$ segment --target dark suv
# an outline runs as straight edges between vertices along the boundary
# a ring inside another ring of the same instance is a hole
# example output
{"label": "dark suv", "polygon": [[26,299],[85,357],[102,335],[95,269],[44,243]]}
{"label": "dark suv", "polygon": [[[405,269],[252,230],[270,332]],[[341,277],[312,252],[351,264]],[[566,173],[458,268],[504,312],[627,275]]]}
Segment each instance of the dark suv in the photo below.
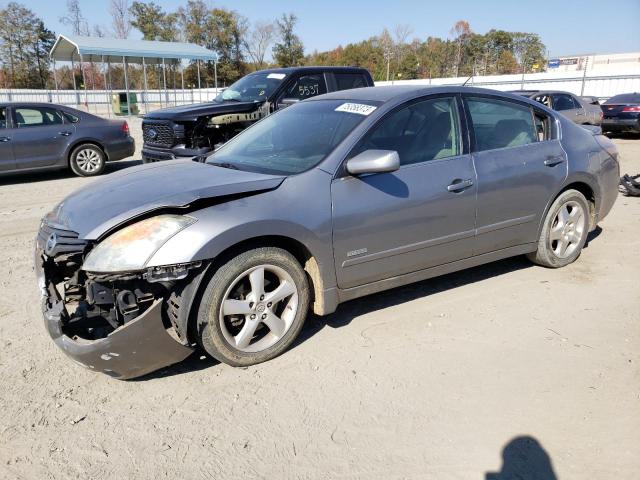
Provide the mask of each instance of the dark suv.
{"label": "dark suv", "polygon": [[142,123],[144,144],[142,154],[145,163],[182,157],[192,157],[205,154],[224,143],[256,121],[277,110],[310,97],[334,91],[373,86],[373,79],[366,69],[351,67],[295,67],[257,71],[242,78],[220,93],[211,103],[183,106],[159,110],[146,114]]}

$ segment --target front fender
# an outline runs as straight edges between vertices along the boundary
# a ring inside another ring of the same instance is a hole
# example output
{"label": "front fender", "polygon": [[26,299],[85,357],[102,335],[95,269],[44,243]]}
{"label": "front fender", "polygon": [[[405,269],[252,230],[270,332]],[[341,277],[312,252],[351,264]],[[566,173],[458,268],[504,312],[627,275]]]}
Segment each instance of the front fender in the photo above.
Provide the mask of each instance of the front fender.
{"label": "front fender", "polygon": [[[269,236],[284,237],[304,245],[316,261],[324,288],[333,288],[336,284],[332,245],[330,175],[319,170],[313,170],[286,180],[278,189],[212,206],[188,214],[198,220],[177,234],[168,241],[152,256],[146,266],[151,267],[214,259],[226,250],[242,242]],[[300,202],[301,192],[307,192],[306,198],[311,200]]]}

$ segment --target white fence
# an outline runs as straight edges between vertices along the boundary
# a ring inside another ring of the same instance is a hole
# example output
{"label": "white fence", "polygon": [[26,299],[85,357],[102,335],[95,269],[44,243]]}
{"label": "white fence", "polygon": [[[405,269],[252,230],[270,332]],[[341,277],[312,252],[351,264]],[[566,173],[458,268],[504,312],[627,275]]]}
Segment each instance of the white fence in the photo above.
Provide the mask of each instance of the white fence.
{"label": "white fence", "polygon": [[[578,95],[595,96],[601,99],[606,99],[617,94],[640,91],[640,66],[623,68],[613,71],[607,70],[605,75],[597,70],[582,72],[561,72],[553,71],[544,73],[491,76],[483,76],[410,80],[399,80],[387,82],[376,82],[376,85],[400,84],[427,85],[461,85],[466,81],[466,85],[501,90],[536,89],[547,89],[568,91]],[[99,90],[52,90],[2,89],[0,93],[0,102],[46,102],[78,107],[104,115],[111,115],[111,94],[117,91]],[[166,90],[129,90],[137,96],[138,106],[141,113],[165,107],[206,102],[212,100],[222,88],[208,88],[204,89]]]}
{"label": "white fence", "polygon": [[[125,90],[71,90],[1,89],[0,94],[0,102],[42,102],[53,103],[75,107],[105,115],[111,115],[111,95],[115,93],[125,93]],[[130,94],[136,94],[138,106],[141,113],[164,107],[200,103],[210,101],[223,89],[205,88],[206,89],[146,90],[129,90]]]}
{"label": "white fence", "polygon": [[561,90],[584,96],[594,96],[603,100],[621,93],[640,92],[640,67],[634,66],[617,69],[613,71],[607,70],[605,74],[595,70],[591,71],[557,72],[552,71],[543,73],[506,75],[447,78],[408,80],[400,80],[385,82],[376,82],[376,85],[401,85],[405,84],[418,85],[462,85],[466,80],[466,85],[494,89],[503,91],[524,89],[547,90]]}

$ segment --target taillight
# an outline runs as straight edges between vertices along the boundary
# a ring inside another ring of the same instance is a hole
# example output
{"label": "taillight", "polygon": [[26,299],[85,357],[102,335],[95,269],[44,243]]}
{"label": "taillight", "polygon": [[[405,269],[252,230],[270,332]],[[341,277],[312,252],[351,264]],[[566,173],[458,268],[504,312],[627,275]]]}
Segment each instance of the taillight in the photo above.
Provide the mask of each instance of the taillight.
{"label": "taillight", "polygon": [[125,120],[122,125],[121,130],[126,136],[129,136],[130,132],[128,124]]}
{"label": "taillight", "polygon": [[640,106],[625,106],[627,107],[623,107],[622,112],[640,112]]}

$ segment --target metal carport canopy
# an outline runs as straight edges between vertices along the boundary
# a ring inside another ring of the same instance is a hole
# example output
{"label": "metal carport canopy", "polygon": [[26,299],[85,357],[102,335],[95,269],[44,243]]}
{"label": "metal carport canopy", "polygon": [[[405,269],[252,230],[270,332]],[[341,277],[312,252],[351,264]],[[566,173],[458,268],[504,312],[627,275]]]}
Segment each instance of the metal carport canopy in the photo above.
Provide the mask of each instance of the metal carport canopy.
{"label": "metal carport canopy", "polygon": [[50,52],[50,57],[57,61],[106,62],[120,63],[125,57],[128,63],[142,63],[144,58],[146,64],[161,63],[163,59],[176,61],[184,59],[218,62],[216,53],[201,46],[190,43],[140,40],[119,39],[100,37],[74,36],[60,34]]}

